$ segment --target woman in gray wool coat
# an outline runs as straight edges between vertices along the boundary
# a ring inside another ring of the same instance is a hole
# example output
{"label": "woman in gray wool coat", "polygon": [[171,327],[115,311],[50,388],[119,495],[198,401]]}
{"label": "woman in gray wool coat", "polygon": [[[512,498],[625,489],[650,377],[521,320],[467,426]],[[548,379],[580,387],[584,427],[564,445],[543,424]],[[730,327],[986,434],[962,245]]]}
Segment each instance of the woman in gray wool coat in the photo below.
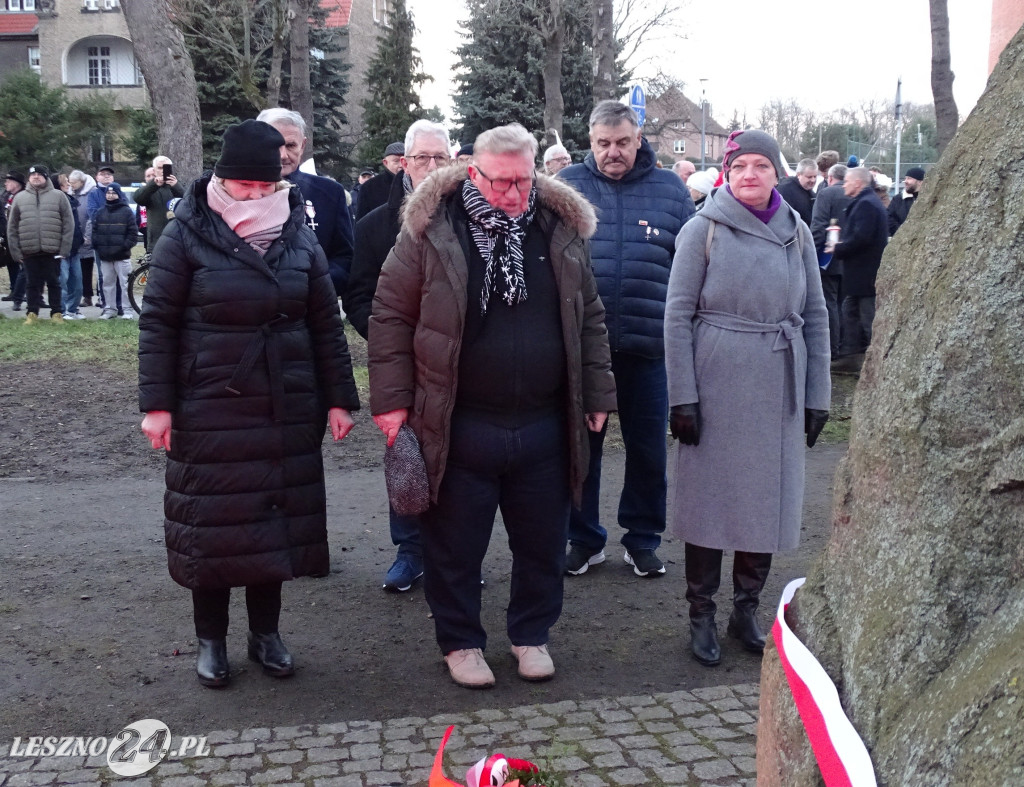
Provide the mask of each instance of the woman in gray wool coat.
{"label": "woman in gray wool coat", "polygon": [[678,439],[673,525],[684,540],[692,651],[697,661],[712,667],[720,662],[713,596],[719,587],[723,549],[735,550],[733,570],[734,606],[727,632],[751,652],[762,653],[765,641],[755,615],[774,552],[798,546],[804,485],[804,441],[812,447],[827,419],[830,402],[829,333],[814,244],[808,228],[775,190],[782,170],[778,143],[763,131],[747,130],[730,135],[723,163],[726,185],[711,192],[701,212],[680,231],[665,305],[665,337],[672,435]]}

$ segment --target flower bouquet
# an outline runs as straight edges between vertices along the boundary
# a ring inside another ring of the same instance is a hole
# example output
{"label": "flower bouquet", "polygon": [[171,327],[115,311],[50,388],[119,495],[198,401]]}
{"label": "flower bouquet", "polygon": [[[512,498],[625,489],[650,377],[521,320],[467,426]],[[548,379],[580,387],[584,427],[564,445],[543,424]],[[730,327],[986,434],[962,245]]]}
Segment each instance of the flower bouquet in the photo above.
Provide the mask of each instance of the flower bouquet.
{"label": "flower bouquet", "polygon": [[561,787],[561,782],[549,776],[542,774],[538,766],[526,760],[507,757],[499,753],[483,758],[467,771],[465,786],[444,776],[443,763],[443,751],[454,728],[453,724],[446,730],[436,755],[429,781],[429,787]]}

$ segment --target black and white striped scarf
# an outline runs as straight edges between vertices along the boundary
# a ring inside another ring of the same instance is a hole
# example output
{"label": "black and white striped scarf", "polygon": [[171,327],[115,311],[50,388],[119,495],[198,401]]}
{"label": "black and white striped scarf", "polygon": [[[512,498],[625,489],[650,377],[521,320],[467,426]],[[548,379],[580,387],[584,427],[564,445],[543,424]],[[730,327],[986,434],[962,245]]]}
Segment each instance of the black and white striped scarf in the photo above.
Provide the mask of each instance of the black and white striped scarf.
{"label": "black and white striped scarf", "polygon": [[466,210],[470,220],[470,230],[474,241],[485,263],[484,282],[480,298],[481,314],[485,316],[492,293],[496,292],[507,305],[513,306],[528,298],[524,273],[523,246],[526,230],[536,214],[536,186],[532,187],[526,212],[518,218],[512,219],[505,212],[490,205],[472,181],[467,179],[464,183],[462,193]]}

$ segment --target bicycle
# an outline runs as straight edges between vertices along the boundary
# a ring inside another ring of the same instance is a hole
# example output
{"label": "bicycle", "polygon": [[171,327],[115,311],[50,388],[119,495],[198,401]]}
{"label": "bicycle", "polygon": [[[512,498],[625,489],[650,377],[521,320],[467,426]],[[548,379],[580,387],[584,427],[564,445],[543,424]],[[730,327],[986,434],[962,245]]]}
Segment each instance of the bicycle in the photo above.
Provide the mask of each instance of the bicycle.
{"label": "bicycle", "polygon": [[140,314],[146,286],[151,265],[151,255],[148,253],[144,255],[140,264],[129,276],[127,282],[128,295],[131,305],[136,312]]}

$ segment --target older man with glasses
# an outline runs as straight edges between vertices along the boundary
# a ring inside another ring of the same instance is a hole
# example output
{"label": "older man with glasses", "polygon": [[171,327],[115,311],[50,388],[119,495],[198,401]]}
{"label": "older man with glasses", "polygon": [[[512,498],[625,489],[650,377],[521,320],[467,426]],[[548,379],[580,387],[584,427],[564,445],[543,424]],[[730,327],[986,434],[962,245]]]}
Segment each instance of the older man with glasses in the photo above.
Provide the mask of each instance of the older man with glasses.
{"label": "older man with glasses", "polygon": [[561,144],[555,144],[546,149],[543,158],[545,172],[550,175],[554,175],[572,164],[572,160],[566,148]]}
{"label": "older man with glasses", "polygon": [[406,201],[403,229],[381,272],[370,321],[368,354],[372,413],[390,445],[407,422],[421,444],[430,486],[430,505],[422,516],[425,596],[433,615],[437,640],[454,683],[471,688],[490,688],[496,680],[482,653],[488,639],[481,623],[481,569],[497,511],[501,511],[512,555],[511,595],[507,608],[507,631],[521,679],[548,680],[556,671],[547,647],[549,632],[562,613],[564,549],[571,503],[578,504],[588,461],[587,430],[600,430],[615,402],[603,308],[590,267],[586,240],[596,228],[593,208],[574,189],[535,171],[536,139],[517,123],[486,131],[475,140],[473,164],[447,168],[429,177]]}
{"label": "older man with glasses", "polygon": [[[451,163],[448,131],[441,125],[421,118],[413,123],[407,131],[401,165],[392,182],[387,202],[375,208],[356,223],[356,248],[349,288],[343,301],[346,316],[360,335],[366,339],[373,299],[382,267],[401,229],[400,208],[406,197],[422,184],[429,174]],[[391,537],[397,549],[397,555],[384,580],[383,589],[392,592],[407,592],[423,573],[419,517],[398,515],[392,508],[389,513]]]}

